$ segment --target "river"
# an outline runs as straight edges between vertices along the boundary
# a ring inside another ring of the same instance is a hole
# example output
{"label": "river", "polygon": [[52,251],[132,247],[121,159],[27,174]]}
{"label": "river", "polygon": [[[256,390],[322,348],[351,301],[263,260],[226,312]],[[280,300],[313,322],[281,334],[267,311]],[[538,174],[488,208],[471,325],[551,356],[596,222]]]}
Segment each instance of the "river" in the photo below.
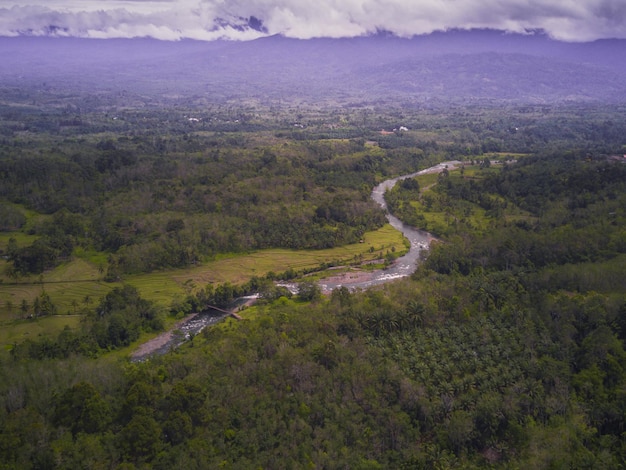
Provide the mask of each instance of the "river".
{"label": "river", "polygon": [[[330,293],[333,289],[344,286],[351,290],[368,288],[410,275],[416,270],[421,251],[428,249],[431,242],[434,238],[431,234],[425,231],[419,230],[405,224],[396,217],[389,213],[384,197],[385,191],[392,188],[400,180],[430,173],[438,173],[447,168],[452,169],[461,164],[461,161],[448,161],[420,171],[384,181],[373,189],[371,196],[385,211],[389,223],[403,234],[410,242],[410,249],[406,254],[398,258],[388,268],[372,271],[366,271],[356,274],[345,274],[325,279],[320,282],[320,286],[324,293]],[[222,320],[229,315],[213,310],[209,310],[192,316],[175,326],[176,333],[169,331],[141,346],[132,356],[133,361],[142,361],[153,355],[163,354],[175,348],[205,328]],[[233,312],[240,305],[250,300],[249,298],[238,299],[238,304],[233,306]],[[296,284],[281,284],[295,290]]]}
{"label": "river", "polygon": [[389,213],[384,196],[385,192],[394,187],[397,182],[401,180],[431,173],[439,173],[445,169],[452,169],[461,164],[461,161],[448,161],[420,171],[384,181],[374,188],[371,195],[372,199],[380,205],[385,211],[388,222],[397,230],[401,232],[410,241],[410,249],[406,254],[399,258],[389,267],[354,277],[354,282],[347,276],[320,281],[320,285],[326,294],[334,289],[343,286],[352,290],[357,289],[364,289],[410,275],[416,270],[421,252],[428,249],[434,237],[429,233],[405,224],[396,217]]}

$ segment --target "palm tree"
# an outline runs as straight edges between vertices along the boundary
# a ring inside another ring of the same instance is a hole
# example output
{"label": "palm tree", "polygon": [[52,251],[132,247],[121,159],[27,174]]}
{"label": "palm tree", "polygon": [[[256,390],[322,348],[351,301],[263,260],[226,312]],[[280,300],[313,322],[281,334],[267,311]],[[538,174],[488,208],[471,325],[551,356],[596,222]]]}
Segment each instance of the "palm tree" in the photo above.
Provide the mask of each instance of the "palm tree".
{"label": "palm tree", "polygon": [[24,319],[27,315],[30,308],[26,299],[23,299],[20,306],[20,311],[22,312],[22,316]]}
{"label": "palm tree", "polygon": [[10,314],[13,312],[14,306],[13,302],[11,300],[7,300],[5,303],[5,306],[9,314]]}

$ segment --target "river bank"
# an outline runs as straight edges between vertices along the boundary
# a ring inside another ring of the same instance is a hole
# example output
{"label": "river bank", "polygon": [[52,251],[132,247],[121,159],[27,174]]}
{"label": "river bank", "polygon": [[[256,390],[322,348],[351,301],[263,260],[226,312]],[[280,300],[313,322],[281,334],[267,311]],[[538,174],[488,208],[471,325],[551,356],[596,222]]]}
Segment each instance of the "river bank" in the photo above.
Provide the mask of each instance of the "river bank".
{"label": "river bank", "polygon": [[154,355],[164,354],[177,347],[194,336],[202,331],[207,326],[213,325],[230,316],[236,319],[241,319],[237,312],[248,306],[252,305],[256,300],[257,296],[249,296],[237,300],[231,308],[225,310],[221,309],[211,308],[203,312],[191,313],[183,319],[179,321],[167,331],[148,341],[142,344],[131,354],[130,358],[132,362],[138,362],[143,361]]}
{"label": "river bank", "polygon": [[190,322],[200,314],[198,313],[193,313],[176,323],[171,329],[140,345],[138,349],[131,354],[131,361],[139,361],[153,354],[157,350],[161,349],[173,340],[175,331],[180,330],[186,323]]}
{"label": "river bank", "polygon": [[[351,290],[368,288],[410,275],[416,270],[421,251],[428,250],[431,243],[435,238],[429,233],[407,225],[388,212],[387,204],[384,199],[384,193],[395,185],[400,180],[430,173],[438,173],[446,169],[454,169],[463,162],[457,161],[448,161],[423,170],[384,181],[374,188],[371,195],[372,199],[376,202],[385,210],[388,221],[395,229],[400,231],[410,241],[410,247],[408,252],[394,261],[391,265],[385,268],[371,271],[355,268],[343,273],[324,278],[318,282],[323,294],[329,294],[336,288],[345,287]],[[240,299],[237,304],[227,311],[221,310],[216,310],[192,314],[174,325],[170,330],[143,344],[130,356],[132,361],[142,361],[153,355],[165,353],[177,347],[193,335],[198,333],[207,326],[217,323],[229,315],[233,315],[245,305],[252,305],[257,297],[252,296]]]}

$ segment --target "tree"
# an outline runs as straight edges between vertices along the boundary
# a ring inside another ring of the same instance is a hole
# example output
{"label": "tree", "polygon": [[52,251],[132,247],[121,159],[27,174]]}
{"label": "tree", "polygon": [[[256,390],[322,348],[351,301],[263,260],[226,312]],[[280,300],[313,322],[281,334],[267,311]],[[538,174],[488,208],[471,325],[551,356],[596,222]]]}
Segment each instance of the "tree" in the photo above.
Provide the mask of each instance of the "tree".
{"label": "tree", "polygon": [[143,462],[152,460],[162,446],[161,439],[162,432],[160,426],[154,418],[144,413],[139,413],[134,415],[130,421],[122,430],[119,434],[119,444],[124,453],[124,456],[136,462]]}
{"label": "tree", "polygon": [[54,415],[54,420],[57,425],[68,427],[75,436],[78,432],[95,433],[103,431],[110,421],[110,409],[107,403],[93,385],[88,382],[80,382],[67,389],[61,396],[57,404]]}
{"label": "tree", "polygon": [[193,431],[193,427],[191,418],[187,413],[176,410],[171,413],[168,419],[164,423],[163,428],[165,439],[172,444],[175,445],[182,443],[192,435]]}
{"label": "tree", "polygon": [[167,222],[166,227],[166,231],[169,233],[177,233],[184,229],[185,228],[185,224],[183,220],[183,219],[178,218],[176,219],[171,219]]}
{"label": "tree", "polygon": [[44,270],[55,266],[58,258],[59,251],[54,248],[47,237],[42,237],[29,246],[18,249],[14,252],[10,259],[17,274],[25,275],[32,274],[41,274]]}
{"label": "tree", "polygon": [[18,247],[16,239],[14,237],[10,237],[7,244],[6,253],[8,259],[12,259],[18,251]]}
{"label": "tree", "polygon": [[219,285],[215,290],[213,294],[213,301],[217,307],[225,307],[229,305],[235,299],[236,295],[236,291],[234,286],[228,282]]}
{"label": "tree", "polygon": [[40,316],[41,309],[39,297],[36,297],[33,302],[33,314],[35,317]]}
{"label": "tree", "polygon": [[125,285],[121,287],[116,287],[105,296],[97,307],[94,315],[92,315],[91,333],[101,348],[116,347],[124,346],[137,339],[142,329],[149,331],[159,331],[163,326],[158,310],[153,304],[140,297],[139,293],[135,287]]}
{"label": "tree", "polygon": [[27,317],[30,309],[30,307],[26,299],[22,299],[20,306],[20,310],[23,318]]}
{"label": "tree", "polygon": [[12,314],[15,306],[11,300],[7,300],[5,303],[5,306],[9,314]]}
{"label": "tree", "polygon": [[318,284],[314,282],[310,281],[304,281],[298,284],[298,296],[300,300],[307,301],[311,301],[318,300],[321,296],[321,290]]}
{"label": "tree", "polygon": [[52,302],[50,297],[45,290],[34,300],[37,304],[37,309],[34,305],[35,312],[35,316],[47,316],[56,314],[57,310],[56,306]]}
{"label": "tree", "polygon": [[419,192],[420,187],[418,182],[417,179],[413,178],[406,178],[402,180],[401,179],[400,185],[402,189],[409,191]]}

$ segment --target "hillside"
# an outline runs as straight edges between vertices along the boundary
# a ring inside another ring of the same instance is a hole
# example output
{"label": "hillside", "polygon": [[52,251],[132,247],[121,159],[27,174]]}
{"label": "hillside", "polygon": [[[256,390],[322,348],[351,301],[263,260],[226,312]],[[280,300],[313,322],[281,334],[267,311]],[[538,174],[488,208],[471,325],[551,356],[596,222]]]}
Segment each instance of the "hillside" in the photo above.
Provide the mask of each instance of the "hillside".
{"label": "hillside", "polygon": [[403,100],[460,102],[467,99],[543,103],[570,101],[623,102],[626,98],[626,85],[619,78],[625,71],[625,40],[608,40],[576,44],[555,41],[539,34],[526,36],[479,30],[467,32],[455,31],[403,39],[383,34],[362,38],[297,40],[276,36],[247,42],[205,41],[165,42],[147,39],[123,40],[100,40],[32,37],[0,38],[0,58],[4,64],[0,76],[3,92],[28,85],[49,89],[66,90],[69,99],[78,90],[112,96],[124,92],[136,95],[139,101],[150,103],[160,100],[190,104],[238,99],[279,100],[292,99],[309,102],[322,100],[346,102],[397,99]]}

